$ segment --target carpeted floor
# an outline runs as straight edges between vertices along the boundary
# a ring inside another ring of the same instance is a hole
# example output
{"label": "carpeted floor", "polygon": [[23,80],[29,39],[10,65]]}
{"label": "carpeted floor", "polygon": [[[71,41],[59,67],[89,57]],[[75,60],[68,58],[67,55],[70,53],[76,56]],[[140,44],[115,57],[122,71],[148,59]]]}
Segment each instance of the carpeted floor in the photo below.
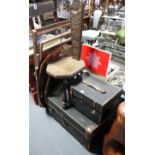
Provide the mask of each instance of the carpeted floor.
{"label": "carpeted floor", "polygon": [[51,117],[47,115],[45,109],[35,105],[31,95],[30,93],[29,98],[29,151],[29,155],[94,155],[86,150],[77,140],[73,137],[63,128]]}

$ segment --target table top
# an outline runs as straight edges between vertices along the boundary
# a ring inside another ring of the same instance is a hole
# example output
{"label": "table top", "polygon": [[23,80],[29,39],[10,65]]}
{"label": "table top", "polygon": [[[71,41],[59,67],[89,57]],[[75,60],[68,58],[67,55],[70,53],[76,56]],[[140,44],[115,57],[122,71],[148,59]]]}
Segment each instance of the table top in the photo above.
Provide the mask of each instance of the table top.
{"label": "table top", "polygon": [[68,78],[72,77],[79,72],[85,68],[85,65],[83,61],[81,60],[79,61],[71,57],[66,57],[64,58],[63,58],[57,61],[50,64],[48,64],[46,71],[48,74],[56,78]]}

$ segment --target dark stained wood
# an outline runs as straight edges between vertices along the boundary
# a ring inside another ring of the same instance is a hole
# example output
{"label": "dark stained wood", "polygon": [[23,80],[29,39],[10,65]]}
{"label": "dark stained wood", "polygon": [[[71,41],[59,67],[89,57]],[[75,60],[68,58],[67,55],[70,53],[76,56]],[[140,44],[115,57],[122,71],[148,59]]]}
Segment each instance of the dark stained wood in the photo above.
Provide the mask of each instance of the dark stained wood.
{"label": "dark stained wood", "polygon": [[32,31],[34,28],[33,22],[32,18],[29,18],[29,26]]}
{"label": "dark stained wood", "polygon": [[83,17],[84,7],[83,3],[79,0],[74,0],[71,7],[71,28],[72,44],[72,54],[73,58],[77,59],[78,60],[80,59],[81,51],[81,40],[82,36],[83,24]]}

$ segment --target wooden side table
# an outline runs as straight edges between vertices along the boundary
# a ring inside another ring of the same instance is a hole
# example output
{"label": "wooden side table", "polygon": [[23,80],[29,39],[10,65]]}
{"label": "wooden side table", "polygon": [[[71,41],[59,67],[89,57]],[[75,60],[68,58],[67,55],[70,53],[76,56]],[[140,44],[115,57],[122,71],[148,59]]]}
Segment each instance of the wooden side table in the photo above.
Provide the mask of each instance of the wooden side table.
{"label": "wooden side table", "polygon": [[66,108],[70,106],[70,82],[72,78],[79,73],[85,68],[85,65],[83,61],[81,60],[79,61],[71,57],[65,57],[53,63],[49,64],[48,65],[46,71],[50,79],[50,76],[55,78],[58,79],[64,79],[63,86],[63,95],[62,104],[63,108]]}

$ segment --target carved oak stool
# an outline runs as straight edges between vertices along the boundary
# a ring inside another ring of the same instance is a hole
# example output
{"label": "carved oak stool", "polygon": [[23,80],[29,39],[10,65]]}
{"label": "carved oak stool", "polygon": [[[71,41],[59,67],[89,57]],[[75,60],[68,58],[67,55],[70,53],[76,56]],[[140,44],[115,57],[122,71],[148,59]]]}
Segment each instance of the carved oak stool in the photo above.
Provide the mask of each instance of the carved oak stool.
{"label": "carved oak stool", "polygon": [[70,81],[77,75],[82,72],[82,71],[85,67],[84,62],[81,60],[79,61],[71,57],[66,57],[64,58],[59,60],[54,62],[55,63],[48,64],[46,71],[48,75],[53,77],[57,79],[64,79],[63,84],[63,97],[62,102],[63,108],[66,108],[70,106]]}

